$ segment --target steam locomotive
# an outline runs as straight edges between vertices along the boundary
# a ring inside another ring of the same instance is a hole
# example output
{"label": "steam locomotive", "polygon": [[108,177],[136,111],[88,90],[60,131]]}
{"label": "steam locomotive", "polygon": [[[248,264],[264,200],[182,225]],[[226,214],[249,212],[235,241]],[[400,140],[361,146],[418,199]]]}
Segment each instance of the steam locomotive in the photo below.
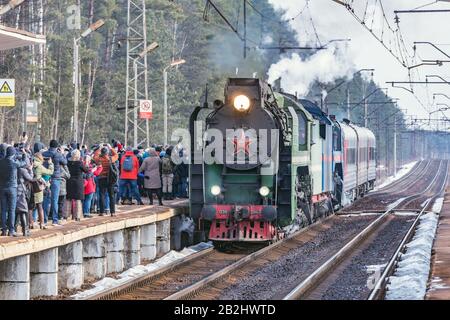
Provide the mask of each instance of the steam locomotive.
{"label": "steam locomotive", "polygon": [[192,218],[197,222],[196,231],[197,238],[211,240],[217,245],[245,242],[260,243],[277,241],[348,204],[373,189],[376,177],[375,168],[376,137],[370,130],[356,126],[347,120],[340,122],[325,113],[311,101],[299,99],[292,95],[276,92],[266,83],[257,79],[228,79],[225,91],[225,101],[215,100],[213,109],[199,107],[195,109],[190,118],[191,146],[190,185],[190,210]]}

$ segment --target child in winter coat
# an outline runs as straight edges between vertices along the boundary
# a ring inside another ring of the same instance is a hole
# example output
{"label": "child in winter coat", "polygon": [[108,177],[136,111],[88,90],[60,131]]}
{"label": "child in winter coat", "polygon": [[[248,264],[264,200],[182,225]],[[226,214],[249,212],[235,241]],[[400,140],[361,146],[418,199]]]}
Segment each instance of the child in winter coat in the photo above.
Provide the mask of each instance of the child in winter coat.
{"label": "child in winter coat", "polygon": [[96,186],[94,178],[100,175],[103,169],[102,165],[97,166],[94,161],[93,163],[91,156],[87,155],[84,160],[85,164],[89,169],[89,172],[85,174],[84,185],[84,194],[85,196],[83,204],[83,216],[86,218],[91,218],[90,211],[91,206],[94,195],[96,191]]}

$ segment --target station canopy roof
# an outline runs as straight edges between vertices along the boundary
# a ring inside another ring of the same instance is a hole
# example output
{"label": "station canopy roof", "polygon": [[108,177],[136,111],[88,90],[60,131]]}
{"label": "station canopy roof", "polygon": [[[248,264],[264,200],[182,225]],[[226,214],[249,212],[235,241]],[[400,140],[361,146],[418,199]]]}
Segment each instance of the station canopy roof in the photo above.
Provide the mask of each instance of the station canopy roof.
{"label": "station canopy roof", "polygon": [[42,35],[36,35],[32,33],[25,31],[3,26],[4,25],[0,25],[0,51],[12,49],[31,45],[42,44],[46,44],[46,37]]}

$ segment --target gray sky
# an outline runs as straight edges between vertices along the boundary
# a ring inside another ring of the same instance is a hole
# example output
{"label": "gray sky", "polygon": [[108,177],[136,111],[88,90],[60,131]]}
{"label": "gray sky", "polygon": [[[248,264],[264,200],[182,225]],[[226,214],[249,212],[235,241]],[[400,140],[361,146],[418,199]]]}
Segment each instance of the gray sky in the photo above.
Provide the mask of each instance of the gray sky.
{"label": "gray sky", "polygon": [[[444,93],[450,97],[450,86],[446,84],[440,85],[413,85],[414,92],[424,105],[423,108],[412,94],[403,89],[393,88],[385,81],[408,81],[408,69],[404,67],[366,29],[354,18],[346,8],[330,0],[309,0],[309,13],[307,9],[291,24],[298,33],[299,41],[305,42],[305,40],[316,41],[310,21],[310,12],[322,44],[332,39],[345,38],[352,38],[345,52],[349,60],[346,63],[354,68],[350,73],[363,68],[375,68],[374,81],[382,87],[389,87],[388,96],[400,99],[399,106],[407,110],[407,115],[415,115],[419,117],[428,118],[428,112],[443,108],[433,105],[433,93]],[[419,64],[421,59],[433,59],[450,60],[444,55],[427,45],[418,45],[415,58],[412,49],[414,41],[428,41],[437,44],[450,55],[450,13],[441,13],[405,14],[399,15],[401,28],[405,46],[411,56],[408,60],[411,66],[414,60]],[[395,48],[394,34],[389,31],[383,17],[378,0],[354,0],[353,5],[355,12],[361,19],[364,15],[366,3],[369,3],[366,16],[366,25],[371,26],[376,34],[381,35],[383,23],[385,27],[385,43],[391,42]],[[382,0],[387,22],[396,30],[394,10],[411,9],[428,4],[424,9],[450,9],[450,2],[443,2],[433,3],[433,0]],[[450,81],[450,63],[440,66],[425,66],[411,70],[412,81],[425,81],[426,74],[437,74]],[[306,0],[268,0],[278,9],[286,11],[286,17],[291,18],[299,13],[301,9],[305,7]],[[435,103],[450,103],[445,97],[437,97]],[[434,113],[432,117],[442,117],[442,113]],[[441,81],[438,79],[430,79],[430,81]],[[445,114],[450,117],[450,110]],[[443,123],[440,129],[445,129]]]}

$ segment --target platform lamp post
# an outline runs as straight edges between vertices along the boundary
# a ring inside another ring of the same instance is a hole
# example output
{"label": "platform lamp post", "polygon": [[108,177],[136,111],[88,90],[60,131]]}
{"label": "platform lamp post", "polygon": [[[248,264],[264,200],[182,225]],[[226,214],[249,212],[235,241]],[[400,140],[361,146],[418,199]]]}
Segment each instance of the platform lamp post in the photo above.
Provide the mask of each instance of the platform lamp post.
{"label": "platform lamp post", "polygon": [[165,66],[163,74],[164,76],[164,145],[165,147],[168,143],[168,101],[167,94],[168,88],[168,70],[172,67],[173,67],[184,64],[187,62],[183,59],[179,59],[181,60],[176,60],[166,67]]}
{"label": "platform lamp post", "polygon": [[83,32],[79,38],[74,38],[73,44],[74,48],[73,59],[73,73],[74,95],[74,114],[73,118],[74,142],[78,142],[79,136],[79,120],[78,116],[79,110],[79,94],[80,78],[79,65],[80,61],[79,54],[79,42],[95,31],[102,27],[105,23],[104,19],[100,19]]}
{"label": "platform lamp post", "polygon": [[[137,64],[138,59],[143,59],[145,56],[159,47],[159,45],[157,42],[153,42],[153,43],[146,47],[137,57],[133,59],[134,77],[134,87],[135,91],[134,98],[135,102],[134,111],[134,145],[137,149],[138,143],[138,109],[139,105],[138,98],[138,62]],[[150,141],[149,120],[146,118],[146,136],[148,148]],[[149,100],[148,94],[148,90],[145,90],[145,100]]]}

